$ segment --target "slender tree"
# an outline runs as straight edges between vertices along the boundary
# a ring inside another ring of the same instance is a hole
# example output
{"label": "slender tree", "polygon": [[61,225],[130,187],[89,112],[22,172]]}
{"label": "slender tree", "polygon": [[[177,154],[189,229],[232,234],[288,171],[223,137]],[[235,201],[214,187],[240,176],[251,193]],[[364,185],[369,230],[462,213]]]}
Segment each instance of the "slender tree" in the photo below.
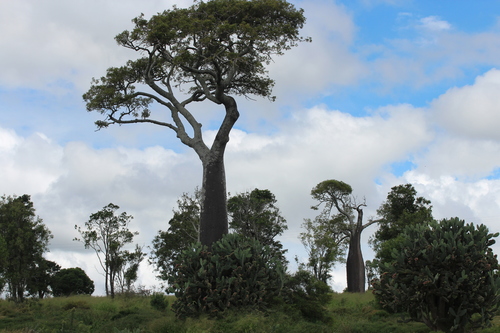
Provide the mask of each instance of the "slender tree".
{"label": "slender tree", "polygon": [[[202,244],[209,246],[228,231],[226,184],[224,162],[224,152],[229,139],[229,134],[239,116],[239,110],[234,96],[256,95],[273,99],[271,92],[274,81],[268,77],[265,65],[269,63],[274,55],[280,55],[305,39],[298,34],[305,21],[303,12],[284,0],[214,0],[206,2],[196,1],[194,5],[186,9],[174,7],[147,20],[142,15],[134,19],[135,28],[130,31],[124,31],[115,37],[118,44],[139,53],[142,57],[121,67],[109,68],[105,77],[94,79],[88,92],[83,95],[88,111],[97,111],[105,115],[105,119],[96,122],[97,128],[105,128],[112,124],[150,123],[171,129],[183,144],[193,149],[201,160],[203,170],[200,239]],[[214,141],[207,144],[203,137],[202,125],[190,110],[193,104],[206,101],[223,106],[224,114]],[[149,106],[156,102],[161,108]],[[165,109],[170,117],[160,113]]]}
{"label": "slender tree", "polygon": [[43,261],[43,253],[47,251],[47,247],[52,236],[51,232],[43,223],[42,219],[35,215],[35,209],[32,201],[29,195],[26,194],[18,197],[2,196],[0,202],[0,253],[4,255],[4,258],[0,260],[3,264],[0,270],[3,279],[7,285],[10,297],[16,301],[23,301],[31,276],[35,273],[37,265]]}
{"label": "slender tree", "polygon": [[74,240],[84,243],[85,248],[92,248],[96,253],[105,276],[105,287],[106,295],[114,298],[115,292],[115,282],[120,271],[123,266],[123,246],[132,242],[134,237],[139,232],[132,232],[128,229],[128,225],[133,217],[123,212],[119,215],[114,214],[120,207],[111,203],[96,213],[91,214],[89,219],[85,224],[85,230],[75,224],[75,229],[79,232],[82,238],[75,238]]}
{"label": "slender tree", "polygon": [[402,240],[401,236],[406,226],[422,224],[426,225],[433,221],[431,202],[423,197],[417,197],[417,192],[411,184],[405,184],[392,187],[387,196],[386,200],[377,211],[379,218],[379,228],[371,238],[370,242],[375,252],[374,266],[377,268],[385,262],[393,261],[392,250],[398,247]]}
{"label": "slender tree", "polygon": [[177,202],[177,208],[173,210],[173,216],[170,220],[168,230],[164,231],[160,230],[153,240],[150,260],[156,267],[159,274],[159,278],[166,281],[172,272],[174,263],[177,257],[194,242],[199,242],[200,229],[201,194],[200,190],[196,187],[194,194],[183,193]]}
{"label": "slender tree", "polygon": [[315,278],[325,283],[331,278],[330,272],[336,262],[343,262],[348,238],[344,231],[346,228],[344,216],[338,215],[332,217],[328,216],[324,216],[321,214],[313,220],[307,218],[302,225],[304,232],[300,233],[299,238],[304,246],[308,254],[308,262],[302,266],[312,273]]}
{"label": "slender tree", "polygon": [[120,263],[116,280],[119,288],[119,291],[123,293],[126,292],[128,293],[132,291],[134,282],[138,279],[138,272],[140,263],[142,262],[146,255],[142,250],[143,248],[137,244],[134,251],[130,251],[126,250],[122,252],[119,258],[116,259],[120,261]]}
{"label": "slender tree", "polygon": [[230,220],[229,225],[231,230],[235,233],[257,240],[264,246],[269,246],[272,252],[286,266],[287,262],[282,244],[276,237],[281,235],[288,228],[285,219],[282,215],[277,205],[277,200],[272,192],[268,190],[263,190],[255,189],[250,192],[239,193],[228,200],[228,208]]}
{"label": "slender tree", "polygon": [[375,223],[379,222],[379,220],[370,220],[363,225],[363,207],[367,206],[364,202],[359,204],[352,195],[352,187],[344,182],[336,180],[327,180],[320,183],[313,188],[311,192],[312,197],[320,203],[312,208],[317,209],[320,205],[324,204],[323,214],[326,216],[331,216],[333,211],[344,218],[346,222],[342,231],[349,239],[349,248],[346,262],[347,284],[347,288],[348,292],[365,292],[365,268],[361,248],[361,234],[364,229]]}

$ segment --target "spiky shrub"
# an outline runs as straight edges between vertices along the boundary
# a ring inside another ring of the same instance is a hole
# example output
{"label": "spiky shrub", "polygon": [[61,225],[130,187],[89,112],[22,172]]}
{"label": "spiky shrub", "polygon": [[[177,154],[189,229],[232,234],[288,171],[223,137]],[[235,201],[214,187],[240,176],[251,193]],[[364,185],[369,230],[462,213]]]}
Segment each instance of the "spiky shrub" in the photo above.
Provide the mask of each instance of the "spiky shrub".
{"label": "spiky shrub", "polygon": [[432,223],[428,226],[411,226],[405,230],[400,248],[393,251],[393,261],[385,264],[380,278],[375,280],[373,284],[375,296],[383,307],[408,313],[412,319],[422,321],[433,330],[463,332],[467,324],[472,322],[472,317],[480,319],[474,322],[482,326],[488,325],[499,303],[498,288],[500,280],[497,271],[499,267],[497,258],[490,247],[496,242],[492,239],[498,235],[489,232],[485,225],[474,226],[456,218],[452,218]]}
{"label": "spiky shrub", "polygon": [[204,313],[214,316],[218,316],[228,309],[247,307],[253,309],[265,309],[279,293],[282,287],[285,274],[285,270],[281,263],[280,258],[275,257],[272,250],[267,246],[262,246],[258,241],[235,234],[229,234],[213,244],[210,250],[206,247],[199,244],[193,244],[192,248],[183,252],[176,261],[173,274],[170,278],[171,292],[175,292],[177,298],[171,307],[178,317],[195,316]]}

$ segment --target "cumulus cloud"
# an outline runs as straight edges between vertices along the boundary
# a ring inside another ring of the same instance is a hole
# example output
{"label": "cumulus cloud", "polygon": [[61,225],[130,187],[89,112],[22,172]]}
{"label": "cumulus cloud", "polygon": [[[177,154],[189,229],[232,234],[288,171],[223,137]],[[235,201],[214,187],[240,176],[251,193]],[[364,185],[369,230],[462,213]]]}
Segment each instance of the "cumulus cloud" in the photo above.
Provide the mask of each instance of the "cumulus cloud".
{"label": "cumulus cloud", "polygon": [[494,140],[500,140],[500,133],[498,129],[498,124],[500,124],[500,114],[499,110],[500,102],[500,70],[493,69],[482,75],[476,78],[474,84],[461,87],[456,87],[452,88],[431,103],[431,108],[439,125],[453,133],[459,136],[466,136],[473,139]]}
{"label": "cumulus cloud", "polygon": [[36,133],[26,138],[19,136],[12,130],[0,128],[0,164],[2,168],[0,175],[0,182],[5,193],[10,195],[11,194],[21,195],[25,193],[32,194],[41,193],[47,190],[52,183],[56,180],[61,171],[60,167],[60,163],[62,156],[62,149],[42,133]]}
{"label": "cumulus cloud", "polygon": [[327,1],[301,2],[307,21],[301,35],[313,38],[313,43],[303,43],[275,60],[270,67],[271,77],[276,80],[275,94],[285,99],[300,96],[315,94],[319,91],[329,90],[335,87],[349,85],[357,82],[367,74],[367,70],[357,55],[350,50],[353,44],[357,29],[354,24],[352,16],[344,6]]}
{"label": "cumulus cloud", "polygon": [[[367,202],[366,217],[374,214],[392,186],[408,182],[415,185],[419,193],[433,201],[437,217],[457,216],[479,222],[488,222],[499,203],[500,181],[466,177],[476,175],[483,176],[499,165],[500,160],[488,158],[495,152],[495,147],[466,146],[472,144],[465,140],[450,150],[449,142],[457,138],[434,132],[433,118],[429,116],[429,110],[403,104],[383,107],[364,117],[357,117],[322,106],[302,110],[280,125],[279,131],[268,135],[233,130],[226,156],[228,191],[233,194],[254,188],[269,189],[274,193],[290,228],[282,239],[290,254],[290,260],[296,254],[304,255],[302,247],[297,238],[303,218],[313,217],[315,213],[309,209],[312,204],[309,192],[317,183],[326,179],[339,179],[351,184],[357,197]],[[63,146],[52,143],[49,138],[41,134],[24,138],[10,130],[1,130],[2,165],[11,165],[9,179],[21,179],[27,167],[45,156],[51,156],[48,166],[40,165],[39,177],[30,181],[37,186],[23,188],[21,183],[12,181],[10,191],[32,194],[37,211],[54,234],[49,257],[66,265],[85,265],[86,270],[96,271],[97,263],[73,238],[77,236],[74,225],[83,225],[89,215],[111,202],[135,217],[130,228],[140,232],[137,242],[142,245],[149,245],[157,231],[166,228],[177,198],[184,192],[192,192],[201,180],[200,162],[193,153],[177,153],[159,146],[137,149],[123,147],[96,149],[81,142],[69,142]],[[416,167],[399,177],[391,176],[388,166],[395,161],[403,160],[413,155]],[[141,281],[154,282],[154,274],[149,266],[149,273],[142,272]],[[337,282],[341,284],[343,280],[342,267],[338,268]],[[364,235],[365,240],[375,231],[375,227]],[[370,249],[365,249],[366,259],[370,257]],[[215,134],[207,130],[206,138]],[[376,178],[382,182],[378,185],[372,181]]]}
{"label": "cumulus cloud", "polygon": [[128,0],[118,3],[107,1],[75,1],[53,0],[41,2],[25,0],[18,1],[1,1],[0,6],[0,30],[5,31],[0,37],[0,47],[3,51],[0,57],[0,69],[2,73],[0,84],[9,87],[26,87],[49,90],[55,92],[60,90],[67,91],[67,85],[76,85],[80,90],[88,84],[92,76],[101,76],[107,67],[120,65],[132,55],[128,52],[115,44],[114,36],[123,30],[132,28],[131,19],[139,15],[141,11],[147,15],[151,15],[169,8],[174,4],[181,6],[191,4],[191,1],[182,1],[158,0],[142,3],[139,10],[136,1]]}
{"label": "cumulus cloud", "polygon": [[290,229],[286,236],[289,240],[296,239],[303,218],[316,214],[308,209],[313,203],[310,198],[310,190],[318,183],[327,179],[336,179],[344,181],[352,185],[356,196],[361,200],[365,197],[373,212],[381,202],[372,179],[385,170],[388,164],[406,157],[410,152],[417,151],[431,139],[432,135],[427,128],[424,111],[406,105],[388,107],[380,110],[372,116],[357,117],[324,107],[318,107],[296,113],[291,121],[283,126],[278,135],[265,137],[237,132],[238,139],[230,142],[227,154],[227,165],[228,185],[241,191],[258,187],[267,187],[281,200],[280,205],[287,218]]}

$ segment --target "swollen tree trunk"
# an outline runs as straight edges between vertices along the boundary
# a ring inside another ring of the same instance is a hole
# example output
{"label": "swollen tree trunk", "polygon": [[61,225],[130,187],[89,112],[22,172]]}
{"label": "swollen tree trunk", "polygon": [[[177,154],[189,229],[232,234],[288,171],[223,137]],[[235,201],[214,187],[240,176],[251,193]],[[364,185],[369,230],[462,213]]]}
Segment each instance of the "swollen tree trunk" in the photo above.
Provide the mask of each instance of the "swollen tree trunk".
{"label": "swollen tree trunk", "polygon": [[365,292],[365,269],[364,262],[361,249],[361,233],[363,229],[358,227],[352,229],[349,244],[349,248],[348,255],[346,263],[347,283],[347,292],[353,292],[360,293]]}
{"label": "swollen tree trunk", "polygon": [[200,219],[200,243],[209,247],[213,244],[212,243],[221,239],[223,235],[227,234],[228,230],[227,201],[226,183],[224,161],[224,155],[225,149],[229,140],[229,134],[239,115],[236,102],[232,97],[221,95],[219,98],[226,109],[226,114],[210,149],[208,149],[203,142],[199,145],[193,147],[202,161],[203,169],[202,194],[202,201]]}
{"label": "swollen tree trunk", "polygon": [[202,202],[202,206],[200,218],[200,242],[204,245],[210,246],[214,242],[220,239],[228,230],[227,202],[225,173],[223,155],[219,155],[203,163]]}

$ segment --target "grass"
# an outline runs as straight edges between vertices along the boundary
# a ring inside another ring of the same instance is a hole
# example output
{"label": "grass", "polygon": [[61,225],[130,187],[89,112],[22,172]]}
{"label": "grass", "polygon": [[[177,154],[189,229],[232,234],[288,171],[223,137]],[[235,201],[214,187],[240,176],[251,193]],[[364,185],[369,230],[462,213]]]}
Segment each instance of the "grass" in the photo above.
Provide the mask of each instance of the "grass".
{"label": "grass", "polygon": [[[304,319],[295,311],[285,308],[267,313],[255,312],[235,312],[227,314],[223,319],[216,320],[205,317],[194,319],[178,320],[170,310],[160,311],[151,306],[149,297],[131,296],[112,299],[101,297],[79,296],[52,298],[37,301],[31,300],[22,304],[0,300],[0,333],[44,333],[67,332],[78,333],[82,332],[101,333],[196,333],[200,332],[215,333],[229,332],[234,333],[300,333],[304,332],[325,333],[358,333],[413,332],[422,333],[430,331],[424,324],[412,322],[402,323],[399,315],[391,314],[379,309],[375,304],[371,293],[359,294],[333,294],[331,302],[326,305],[327,311],[332,319],[328,322],[311,322]],[[495,318],[493,327],[480,331],[484,333],[500,332],[500,318]],[[168,297],[170,304],[174,301],[174,297]]]}

